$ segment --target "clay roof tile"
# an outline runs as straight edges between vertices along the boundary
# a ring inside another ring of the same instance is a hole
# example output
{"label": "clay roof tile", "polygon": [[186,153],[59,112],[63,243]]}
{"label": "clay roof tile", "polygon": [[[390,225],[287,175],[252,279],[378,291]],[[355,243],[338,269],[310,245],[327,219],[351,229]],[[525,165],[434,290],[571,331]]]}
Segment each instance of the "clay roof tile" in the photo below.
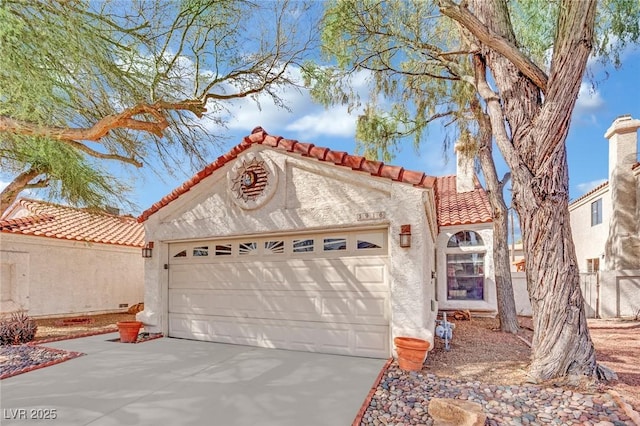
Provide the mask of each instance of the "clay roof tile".
{"label": "clay roof tile", "polygon": [[[59,205],[42,201],[23,198],[17,201],[15,206],[7,216],[0,221],[0,232],[27,235],[43,236],[61,239],[138,247],[142,247],[144,242],[144,228],[132,216],[117,216],[85,209]],[[22,215],[27,214],[20,218],[11,218],[12,212],[18,212]]]}
{"label": "clay roof tile", "polygon": [[492,218],[491,209],[488,198],[484,190],[478,185],[474,191],[458,193],[456,189],[456,176],[445,176],[436,178],[436,199],[438,218],[438,223],[440,226],[463,225],[492,222]]}

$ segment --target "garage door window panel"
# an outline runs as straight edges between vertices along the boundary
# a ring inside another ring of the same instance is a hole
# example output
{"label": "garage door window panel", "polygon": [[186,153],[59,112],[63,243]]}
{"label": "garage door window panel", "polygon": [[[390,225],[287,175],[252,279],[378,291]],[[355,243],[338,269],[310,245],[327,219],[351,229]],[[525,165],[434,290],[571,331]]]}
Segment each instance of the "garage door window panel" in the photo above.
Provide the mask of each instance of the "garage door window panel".
{"label": "garage door window panel", "polygon": [[209,256],[209,251],[208,246],[199,246],[201,247],[197,247],[193,248],[193,252],[192,253],[194,257],[205,257]]}
{"label": "garage door window panel", "polygon": [[265,254],[284,254],[285,242],[282,240],[269,240],[264,243]]}
{"label": "garage door window panel", "polygon": [[323,249],[325,251],[341,251],[347,249],[347,241],[346,237],[332,237],[330,238],[324,238],[324,242]]}
{"label": "garage door window panel", "polygon": [[242,256],[251,255],[255,255],[257,254],[258,246],[257,242],[245,242],[239,244],[239,255]]}
{"label": "garage door window panel", "polygon": [[217,244],[215,247],[215,255],[218,256],[230,256],[232,253],[232,245],[230,244]]}
{"label": "garage door window panel", "polygon": [[310,253],[314,252],[314,239],[293,239],[293,253]]}
{"label": "garage door window panel", "polygon": [[356,234],[356,246],[357,250],[364,250],[383,249],[385,246],[385,234],[382,232],[372,232],[366,233]]}
{"label": "garage door window panel", "polygon": [[181,250],[172,257],[177,258],[182,258],[187,257],[187,250]]}

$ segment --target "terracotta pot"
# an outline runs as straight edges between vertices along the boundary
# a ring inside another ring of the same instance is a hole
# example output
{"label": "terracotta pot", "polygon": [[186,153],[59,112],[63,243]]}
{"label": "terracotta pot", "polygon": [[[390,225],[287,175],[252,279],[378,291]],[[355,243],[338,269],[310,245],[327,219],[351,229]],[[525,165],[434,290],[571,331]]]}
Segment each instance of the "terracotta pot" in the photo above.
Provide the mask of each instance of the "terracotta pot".
{"label": "terracotta pot", "polygon": [[430,345],[428,341],[420,339],[408,337],[394,337],[394,342],[398,356],[398,363],[400,368],[404,370],[415,371],[420,371],[426,357],[426,353]]}
{"label": "terracotta pot", "polygon": [[120,342],[125,343],[136,343],[139,331],[143,324],[139,321],[123,321],[117,323],[118,328],[120,335]]}

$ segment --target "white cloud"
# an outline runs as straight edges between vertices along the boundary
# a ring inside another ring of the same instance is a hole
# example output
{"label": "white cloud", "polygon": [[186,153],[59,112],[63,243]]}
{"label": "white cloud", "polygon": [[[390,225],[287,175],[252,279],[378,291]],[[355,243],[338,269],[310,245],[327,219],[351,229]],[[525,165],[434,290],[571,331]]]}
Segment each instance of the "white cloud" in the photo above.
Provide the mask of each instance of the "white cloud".
{"label": "white cloud", "polygon": [[597,179],[599,180],[595,180],[578,184],[576,186],[577,190],[579,191],[581,195],[586,193],[607,181],[607,179]]}
{"label": "white cloud", "polygon": [[[356,121],[361,109],[356,109],[350,112],[346,106],[338,105],[327,108],[313,101],[307,89],[299,87],[288,86],[279,89],[277,93],[288,110],[276,105],[271,97],[265,94],[261,94],[254,98],[235,99],[224,104],[227,111],[224,115],[229,130],[242,131],[248,133],[256,126],[261,126],[268,132],[272,134],[279,134],[289,138],[306,139],[326,136],[354,138]],[[359,72],[354,75],[351,81],[352,88],[364,99],[368,94],[369,72]],[[300,69],[296,67],[289,67],[290,77],[300,85],[302,81]],[[202,124],[211,131],[222,131],[213,121],[209,120]]]}
{"label": "white cloud", "polygon": [[589,84],[584,82],[581,84],[577,101],[574,112],[580,114],[585,114],[594,113],[604,106],[604,101],[599,91],[598,91]]}
{"label": "white cloud", "polygon": [[310,114],[305,115],[297,119],[285,127],[286,131],[291,131],[303,134],[309,138],[314,138],[322,135],[344,137],[355,137],[357,114],[349,114],[347,106],[338,106],[325,110],[315,111]]}

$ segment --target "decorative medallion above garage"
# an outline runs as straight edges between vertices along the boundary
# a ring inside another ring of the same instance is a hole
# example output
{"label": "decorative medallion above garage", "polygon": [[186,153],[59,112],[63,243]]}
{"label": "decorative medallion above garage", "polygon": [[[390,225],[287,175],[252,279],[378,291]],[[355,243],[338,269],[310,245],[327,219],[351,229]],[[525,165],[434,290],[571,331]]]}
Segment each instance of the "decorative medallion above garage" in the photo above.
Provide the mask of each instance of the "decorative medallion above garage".
{"label": "decorative medallion above garage", "polygon": [[238,158],[235,162],[231,170],[227,173],[228,187],[231,197],[235,204],[244,209],[251,210],[258,208],[268,202],[275,192],[278,180],[278,173],[276,169],[269,160],[265,159],[258,153],[247,153]]}

